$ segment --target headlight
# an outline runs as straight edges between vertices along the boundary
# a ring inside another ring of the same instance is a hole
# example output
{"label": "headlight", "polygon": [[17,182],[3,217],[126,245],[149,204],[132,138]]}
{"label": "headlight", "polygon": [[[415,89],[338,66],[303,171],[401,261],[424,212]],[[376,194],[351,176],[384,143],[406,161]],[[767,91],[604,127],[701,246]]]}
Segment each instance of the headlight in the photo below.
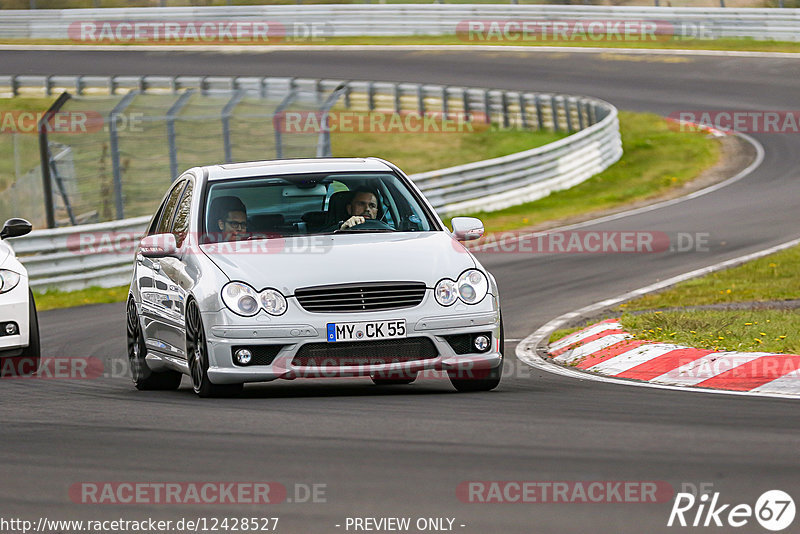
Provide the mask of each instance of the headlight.
{"label": "headlight", "polygon": [[285,297],[277,290],[269,288],[259,293],[249,285],[241,282],[230,282],[223,287],[222,292],[222,299],[226,306],[237,314],[245,316],[255,316],[262,307],[270,315],[281,315],[287,311],[287,303]]}
{"label": "headlight", "polygon": [[10,270],[0,269],[0,293],[4,293],[10,291],[16,287],[19,283],[21,276],[18,274]]}
{"label": "headlight", "polygon": [[452,280],[448,279],[443,279],[438,282],[435,288],[435,297],[438,303],[444,306],[449,306],[455,303],[458,298],[458,295],[456,283]]}
{"label": "headlight", "polygon": [[232,282],[225,285],[222,290],[222,299],[226,306],[233,311],[238,314],[246,316],[252,316],[258,313],[260,308],[259,303],[259,295],[253,288],[246,284],[239,282]]}
{"label": "headlight", "polygon": [[260,293],[260,298],[262,306],[268,314],[278,316],[283,314],[287,308],[286,298],[278,291],[274,289],[266,289]]}
{"label": "headlight", "polygon": [[479,302],[484,298],[488,291],[488,278],[480,271],[472,269],[464,272],[458,279],[458,294],[462,301],[468,304],[474,304]]}

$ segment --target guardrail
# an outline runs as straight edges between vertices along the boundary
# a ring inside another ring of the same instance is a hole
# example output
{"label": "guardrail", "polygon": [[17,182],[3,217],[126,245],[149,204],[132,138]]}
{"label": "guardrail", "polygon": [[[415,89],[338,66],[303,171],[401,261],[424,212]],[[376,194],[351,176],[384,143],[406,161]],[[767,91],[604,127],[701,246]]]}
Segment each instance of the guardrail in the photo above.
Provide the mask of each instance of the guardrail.
{"label": "guardrail", "polygon": [[[800,8],[682,8],[642,6],[594,6],[427,4],[348,5],[295,5],[123,8],[44,10],[4,10],[0,25],[0,38],[67,39],[81,41],[80,22],[156,22],[163,24],[170,22],[261,22],[280,27],[278,33],[270,32],[270,40],[284,38],[294,41],[316,41],[335,36],[371,35],[376,36],[440,35],[455,34],[459,25],[467,21],[488,20],[545,22],[550,21],[597,21],[626,22],[655,21],[668,28],[669,35],[699,38],[746,37],[759,39],[800,40]],[[132,37],[121,39],[112,33],[109,42],[136,40]],[[133,28],[126,26],[123,33],[133,35]],[[196,40],[206,41],[201,35]]]}
{"label": "guardrail", "polygon": [[[51,94],[69,89],[80,94],[114,94],[133,90],[142,92],[171,93],[192,89],[208,92],[235,91],[275,94],[290,91],[318,91],[320,101],[336,91],[340,97],[332,110],[385,113],[398,118],[416,112],[419,116],[460,117],[463,124],[488,124],[498,128],[519,128],[565,132],[572,134],[551,144],[507,156],[411,176],[442,217],[479,211],[492,211],[544,197],[553,191],[568,188],[603,170],[619,159],[622,149],[616,108],[607,103],[590,97],[406,83],[255,77],[213,77],[115,76],[0,76],[0,94]],[[100,254],[82,254],[80,245],[82,236],[95,236],[96,232],[110,231],[127,239],[136,240],[148,217],[75,227],[36,231],[14,242],[14,246],[30,273],[33,287],[58,287],[62,289],[74,289],[93,285],[112,286],[127,282],[132,258],[116,251],[130,243],[106,243],[112,254],[103,254],[104,242],[92,246]]]}

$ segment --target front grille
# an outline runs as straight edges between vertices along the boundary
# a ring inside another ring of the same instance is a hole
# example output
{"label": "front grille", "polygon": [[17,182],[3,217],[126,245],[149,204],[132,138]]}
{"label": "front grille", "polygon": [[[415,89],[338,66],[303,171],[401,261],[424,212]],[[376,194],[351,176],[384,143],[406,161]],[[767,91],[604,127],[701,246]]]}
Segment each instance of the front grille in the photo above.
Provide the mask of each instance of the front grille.
{"label": "front grille", "polygon": [[432,359],[439,355],[433,342],[427,337],[409,338],[357,342],[317,343],[306,344],[301,347],[291,363],[295,366],[320,367],[331,367],[361,365],[370,365],[399,363]]}
{"label": "front grille", "polygon": [[346,284],[310,287],[297,289],[294,294],[300,305],[307,311],[320,313],[329,312],[353,312],[397,309],[414,307],[421,303],[425,295],[426,287],[423,282],[377,282],[369,283]]}
{"label": "front grille", "polygon": [[252,355],[252,360],[245,366],[262,365],[271,365],[277,355],[284,346],[285,345],[254,345],[250,346],[231,346],[231,354],[234,365],[241,366],[232,355],[239,349],[247,349],[251,351]]}

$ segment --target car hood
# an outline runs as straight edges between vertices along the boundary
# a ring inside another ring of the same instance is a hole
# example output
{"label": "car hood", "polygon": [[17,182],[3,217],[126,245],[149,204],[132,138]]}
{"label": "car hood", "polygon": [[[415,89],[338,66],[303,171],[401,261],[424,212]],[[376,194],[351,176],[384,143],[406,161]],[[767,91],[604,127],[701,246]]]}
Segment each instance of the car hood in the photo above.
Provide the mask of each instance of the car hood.
{"label": "car hood", "polygon": [[11,246],[3,241],[0,241],[0,268],[2,268],[4,264],[12,252]]}
{"label": "car hood", "polygon": [[455,278],[463,271],[476,266],[472,256],[447,232],[410,233],[395,233],[343,234],[244,241],[237,243],[224,243],[200,246],[206,254],[230,279],[247,282],[258,290],[268,287],[277,288],[286,295],[292,295],[297,288],[321,285],[377,281],[421,281],[431,288],[443,277]]}

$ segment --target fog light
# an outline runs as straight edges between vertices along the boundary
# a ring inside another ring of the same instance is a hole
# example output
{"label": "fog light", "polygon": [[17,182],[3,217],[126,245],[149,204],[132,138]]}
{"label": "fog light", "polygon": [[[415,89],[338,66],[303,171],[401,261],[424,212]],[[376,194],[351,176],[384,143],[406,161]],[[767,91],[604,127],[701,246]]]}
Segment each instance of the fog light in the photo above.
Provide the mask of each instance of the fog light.
{"label": "fog light", "polygon": [[14,323],[7,323],[5,326],[5,333],[8,335],[15,335],[17,332],[17,325]]}
{"label": "fog light", "polygon": [[489,347],[490,343],[490,339],[484,335],[479,335],[474,338],[473,343],[477,351],[482,352],[486,351]]}
{"label": "fog light", "polygon": [[241,365],[245,365],[249,364],[252,358],[252,354],[250,350],[246,349],[239,349],[235,351],[234,357],[235,357],[237,363]]}

